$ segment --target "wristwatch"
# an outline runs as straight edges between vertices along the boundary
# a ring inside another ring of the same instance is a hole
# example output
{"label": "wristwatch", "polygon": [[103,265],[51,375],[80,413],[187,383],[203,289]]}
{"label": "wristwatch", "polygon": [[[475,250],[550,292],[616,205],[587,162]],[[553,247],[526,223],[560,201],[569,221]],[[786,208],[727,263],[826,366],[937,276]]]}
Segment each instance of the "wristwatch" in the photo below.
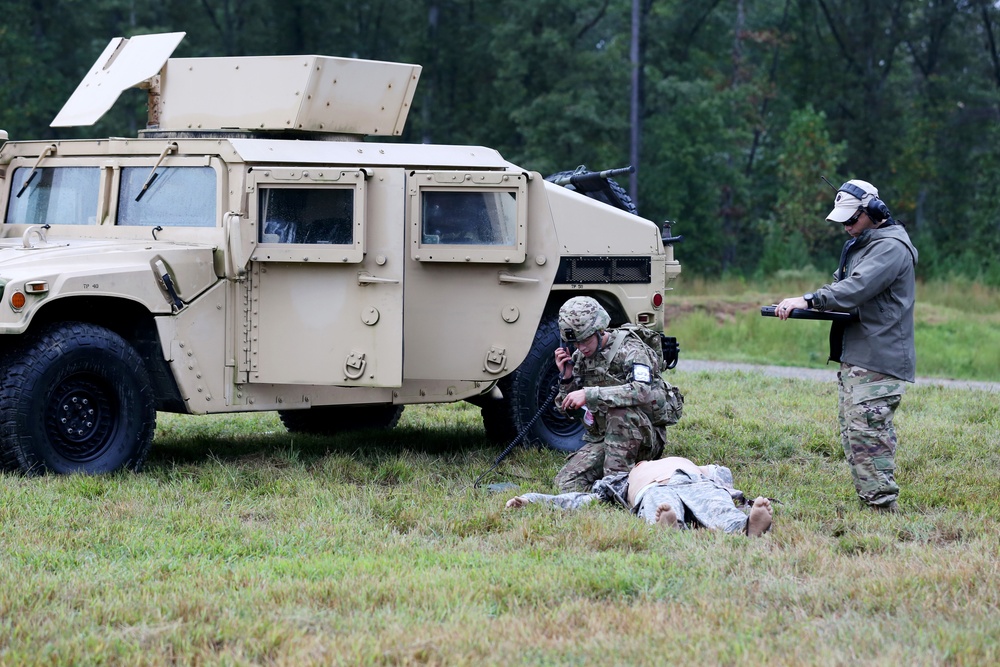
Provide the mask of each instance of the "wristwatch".
{"label": "wristwatch", "polygon": [[806,302],[808,309],[814,309],[814,303],[815,295],[810,292],[803,295],[803,298]]}

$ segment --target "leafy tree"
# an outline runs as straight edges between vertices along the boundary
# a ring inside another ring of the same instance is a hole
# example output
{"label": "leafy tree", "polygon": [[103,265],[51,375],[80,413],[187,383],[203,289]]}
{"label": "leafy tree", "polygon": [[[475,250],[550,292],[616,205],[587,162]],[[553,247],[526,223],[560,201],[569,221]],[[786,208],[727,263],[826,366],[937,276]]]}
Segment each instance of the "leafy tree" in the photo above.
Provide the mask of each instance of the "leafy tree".
{"label": "leafy tree", "polygon": [[[640,18],[638,87],[642,126],[637,194],[641,213],[654,220],[675,219],[687,242],[676,250],[688,273],[752,273],[827,261],[840,245],[840,235],[822,221],[831,194],[817,179],[822,173],[835,182],[856,176],[875,183],[897,218],[904,220],[922,255],[918,271],[924,277],[958,274],[1000,284],[1000,192],[1000,6],[993,0],[637,0]],[[0,0],[4,21],[0,28],[0,126],[16,139],[135,134],[145,126],[145,94],[128,90],[107,116],[90,128],[50,129],[49,123],[111,37],[184,30],[187,34],[175,57],[310,53],[419,63],[424,71],[402,140],[491,146],[513,162],[546,173],[586,164],[592,168],[623,166],[629,161],[632,21],[633,0],[539,0],[529,3],[487,3],[474,0],[280,0],[90,0]]]}
{"label": "leafy tree", "polygon": [[491,99],[503,101],[503,109],[491,116],[490,133],[494,145],[504,146],[509,158],[546,174],[586,164],[598,170],[626,165],[629,108],[627,95],[630,67],[628,61],[628,3],[605,0],[546,1],[505,5],[506,20],[498,24],[489,41],[497,70],[490,89]]}
{"label": "leafy tree", "polygon": [[844,143],[832,144],[827,130],[825,115],[808,106],[793,113],[784,135],[783,145],[777,160],[778,193],[773,214],[761,231],[765,241],[759,270],[767,275],[781,269],[793,269],[837,263],[832,249],[845,239],[840,225],[832,225],[825,220],[833,199],[831,190],[818,178],[826,174],[834,174],[844,152]]}

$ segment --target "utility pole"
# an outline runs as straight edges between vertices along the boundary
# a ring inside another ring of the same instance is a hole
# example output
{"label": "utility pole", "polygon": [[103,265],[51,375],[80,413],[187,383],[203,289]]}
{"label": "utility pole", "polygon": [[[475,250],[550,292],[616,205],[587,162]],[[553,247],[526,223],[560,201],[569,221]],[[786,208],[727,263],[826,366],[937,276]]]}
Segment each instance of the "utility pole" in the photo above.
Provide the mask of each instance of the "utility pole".
{"label": "utility pole", "polygon": [[640,98],[641,65],[640,61],[641,7],[641,0],[632,0],[630,57],[631,69],[630,126],[630,163],[635,169],[629,178],[629,193],[634,203],[638,208],[638,178],[640,157],[641,131]]}

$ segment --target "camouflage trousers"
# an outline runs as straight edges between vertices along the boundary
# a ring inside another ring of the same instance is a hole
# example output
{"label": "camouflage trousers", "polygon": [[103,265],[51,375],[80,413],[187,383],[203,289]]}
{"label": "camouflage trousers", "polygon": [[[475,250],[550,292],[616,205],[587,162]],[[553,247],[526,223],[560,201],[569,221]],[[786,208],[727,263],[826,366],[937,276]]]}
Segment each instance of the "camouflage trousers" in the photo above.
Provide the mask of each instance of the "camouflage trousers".
{"label": "camouflage trousers", "polygon": [[[681,470],[673,474],[666,484],[651,484],[648,488],[639,491],[634,512],[650,524],[656,524],[657,507],[662,504],[669,504],[678,515],[679,528],[691,528],[700,526],[729,533],[745,532],[748,519],[748,514],[736,507],[731,493],[717,482],[702,475],[691,475]],[[732,474],[726,469],[727,474]]]}
{"label": "camouflage trousers", "polygon": [[[678,515],[679,527],[684,528],[704,527],[731,533],[745,532],[748,519],[748,513],[734,504],[734,492],[742,499],[743,493],[731,489],[732,475],[728,468],[716,466],[717,476],[693,475],[677,470],[666,483],[654,482],[638,491],[634,507],[630,510],[651,525],[656,523],[657,508],[662,504],[669,504]],[[596,484],[592,493],[568,492],[557,495],[537,493],[527,493],[519,496],[530,503],[539,503],[566,510],[575,510],[592,503],[602,501],[617,504],[607,493],[616,482],[612,481],[600,489]],[[600,482],[608,482],[607,477]]]}
{"label": "camouflage trousers", "polygon": [[899,488],[894,479],[897,438],[893,423],[894,414],[905,391],[905,382],[891,376],[842,363],[838,374],[839,394],[839,421],[842,445],[858,496],[864,503],[875,506],[887,506],[898,498]]}
{"label": "camouflage trousers", "polygon": [[567,462],[555,477],[555,484],[561,493],[590,490],[594,482],[608,475],[629,471],[639,461],[657,459],[662,454],[665,441],[665,428],[654,426],[649,417],[640,409],[635,407],[609,408],[606,415],[595,415],[597,426],[604,425],[603,438],[585,443],[583,447],[569,456]]}

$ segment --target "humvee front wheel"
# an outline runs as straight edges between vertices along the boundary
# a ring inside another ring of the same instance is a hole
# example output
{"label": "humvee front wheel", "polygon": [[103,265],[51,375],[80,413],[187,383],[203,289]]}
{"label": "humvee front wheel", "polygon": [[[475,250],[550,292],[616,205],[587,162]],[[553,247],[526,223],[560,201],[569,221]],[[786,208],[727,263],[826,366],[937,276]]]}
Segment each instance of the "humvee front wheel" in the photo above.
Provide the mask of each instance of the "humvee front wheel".
{"label": "humvee front wheel", "polygon": [[5,464],[28,474],[48,472],[98,474],[122,469],[139,470],[151,447],[156,415],[153,391],[142,359],[129,343],[115,333],[98,326],[82,323],[61,323],[44,329],[7,353],[0,381],[0,448]]}
{"label": "humvee front wheel", "polygon": [[303,410],[287,410],[279,411],[279,417],[289,432],[316,435],[330,436],[344,432],[368,429],[389,430],[397,424],[404,409],[404,405],[382,404],[373,405],[353,405],[319,406]]}
{"label": "humvee front wheel", "polygon": [[583,424],[578,420],[566,417],[555,408],[552,391],[557,384],[558,374],[554,361],[555,350],[561,344],[556,319],[546,316],[538,327],[528,355],[515,372],[500,382],[500,387],[505,398],[483,407],[482,412],[487,436],[495,442],[509,441],[524,429],[541,408],[541,413],[523,439],[522,443],[527,446],[547,446],[560,451],[571,452],[578,450],[582,445]]}

